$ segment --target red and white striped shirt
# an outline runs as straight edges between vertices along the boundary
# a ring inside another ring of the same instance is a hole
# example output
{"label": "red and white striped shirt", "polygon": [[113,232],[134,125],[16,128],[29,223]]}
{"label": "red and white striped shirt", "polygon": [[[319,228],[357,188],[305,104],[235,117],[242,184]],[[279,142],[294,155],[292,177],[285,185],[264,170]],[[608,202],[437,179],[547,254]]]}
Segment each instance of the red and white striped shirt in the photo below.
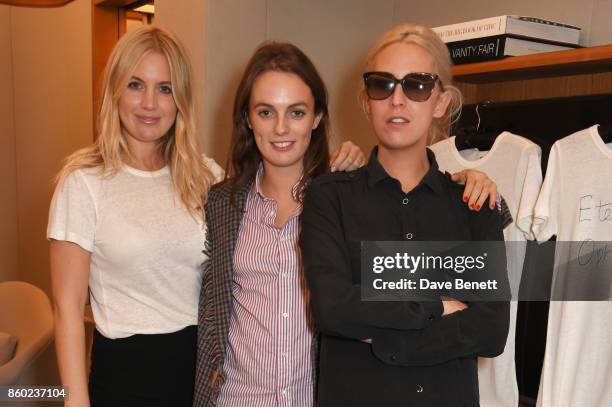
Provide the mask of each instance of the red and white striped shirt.
{"label": "red and white striped shirt", "polygon": [[221,389],[217,404],[221,407],[274,407],[278,406],[297,407],[309,407],[313,406],[314,388],[312,373],[311,348],[313,337],[313,323],[308,304],[308,296],[299,259],[298,241],[300,205],[282,228],[274,226],[277,210],[277,202],[263,195],[260,184],[263,171],[261,166],[247,199],[234,254],[234,271],[232,285],[233,302],[229,330],[227,355],[224,365],[226,380]]}

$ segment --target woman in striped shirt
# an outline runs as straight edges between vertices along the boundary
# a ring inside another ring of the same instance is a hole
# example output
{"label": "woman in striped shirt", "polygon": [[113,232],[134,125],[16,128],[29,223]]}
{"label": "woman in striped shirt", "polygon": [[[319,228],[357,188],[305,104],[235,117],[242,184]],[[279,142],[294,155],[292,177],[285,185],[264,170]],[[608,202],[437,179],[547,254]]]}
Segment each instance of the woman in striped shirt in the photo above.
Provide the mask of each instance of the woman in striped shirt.
{"label": "woman in striped shirt", "polygon": [[[312,406],[314,402],[316,340],[297,245],[304,190],[311,178],[330,170],[327,131],[329,123],[325,85],[309,58],[294,45],[286,43],[267,43],[258,48],[246,67],[234,101],[232,145],[226,181],[211,189],[206,209],[208,229],[206,247],[210,260],[205,263],[199,310],[198,348],[194,406]],[[470,172],[468,183],[480,205],[490,195],[495,197],[495,187],[483,189],[484,173]],[[349,146],[348,160],[337,159],[330,166],[351,171],[363,163],[362,154]]]}

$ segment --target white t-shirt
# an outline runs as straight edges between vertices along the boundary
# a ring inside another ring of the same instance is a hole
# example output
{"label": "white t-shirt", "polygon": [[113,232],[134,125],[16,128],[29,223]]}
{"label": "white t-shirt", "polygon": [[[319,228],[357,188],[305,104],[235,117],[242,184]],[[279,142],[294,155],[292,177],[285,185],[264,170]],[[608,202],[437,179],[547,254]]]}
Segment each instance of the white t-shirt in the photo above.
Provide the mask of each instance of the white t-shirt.
{"label": "white t-shirt", "polygon": [[[468,168],[481,170],[497,184],[499,193],[504,197],[514,221],[504,229],[504,237],[507,242],[523,242],[534,239],[531,230],[534,208],[542,182],[541,165],[541,150],[539,146],[525,138],[508,132],[503,132],[496,137],[490,151],[480,151],[476,149],[457,150],[454,137],[439,142],[430,147],[435,154],[440,169],[452,173]],[[479,358],[478,365],[480,403],[482,407],[517,407],[519,400],[518,388],[516,377],[514,356],[515,352],[515,334],[517,307],[517,301],[512,301],[510,309],[510,328],[504,352],[496,358]],[[508,271],[513,297],[517,299],[525,253],[525,244],[507,244]]]}
{"label": "white t-shirt", "polygon": [[[570,241],[579,242],[589,239],[597,241],[612,241],[612,144],[606,145],[597,132],[597,125],[558,140],[551,149],[546,176],[536,206],[534,231],[538,241],[545,241],[556,234],[558,242]],[[551,301],[549,313],[546,348],[537,405],[543,407],[612,406],[612,302],[586,301]],[[558,257],[567,251],[555,251],[555,267],[565,261]],[[553,287],[556,278],[553,274]],[[612,259],[607,259],[612,266]]]}
{"label": "white t-shirt", "polygon": [[[89,281],[90,299],[96,327],[106,338],[121,338],[136,334],[170,333],[197,323],[198,302],[202,276],[201,264],[206,258],[203,253],[205,234],[205,226],[200,217],[191,216],[172,187],[169,168],[165,167],[157,171],[147,172],[124,166],[121,171],[109,178],[102,178],[98,168],[76,170],[67,177],[64,183],[56,188],[51,204],[47,232],[47,238],[73,242],[91,253]],[[223,170],[211,159],[205,158],[217,181],[222,178]]]}

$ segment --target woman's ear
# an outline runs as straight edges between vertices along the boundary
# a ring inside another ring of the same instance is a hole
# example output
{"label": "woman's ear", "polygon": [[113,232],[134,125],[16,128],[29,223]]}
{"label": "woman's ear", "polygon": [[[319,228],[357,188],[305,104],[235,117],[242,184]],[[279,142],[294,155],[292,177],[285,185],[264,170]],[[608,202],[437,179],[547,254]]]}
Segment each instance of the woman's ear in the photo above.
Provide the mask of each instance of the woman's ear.
{"label": "woman's ear", "polygon": [[322,118],[323,113],[320,113],[315,116],[315,119],[313,123],[312,130],[315,130],[318,126]]}
{"label": "woman's ear", "polygon": [[363,95],[360,98],[362,109],[364,112],[368,121],[370,121],[371,112],[369,99],[367,96]]}
{"label": "woman's ear", "polygon": [[440,93],[434,109],[433,117],[440,118],[444,116],[451,101],[452,95],[450,91],[446,90],[444,92]]}

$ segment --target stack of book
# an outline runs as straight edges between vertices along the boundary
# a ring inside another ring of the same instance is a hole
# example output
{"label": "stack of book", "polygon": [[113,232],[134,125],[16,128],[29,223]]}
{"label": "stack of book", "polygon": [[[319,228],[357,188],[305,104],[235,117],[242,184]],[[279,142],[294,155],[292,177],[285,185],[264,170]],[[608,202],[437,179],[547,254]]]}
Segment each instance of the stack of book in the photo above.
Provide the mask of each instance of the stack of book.
{"label": "stack of book", "polygon": [[455,64],[460,64],[499,59],[509,56],[515,56],[546,52],[565,50],[579,47],[580,28],[565,24],[536,18],[508,15],[499,16],[433,28],[447,45],[452,59]]}

